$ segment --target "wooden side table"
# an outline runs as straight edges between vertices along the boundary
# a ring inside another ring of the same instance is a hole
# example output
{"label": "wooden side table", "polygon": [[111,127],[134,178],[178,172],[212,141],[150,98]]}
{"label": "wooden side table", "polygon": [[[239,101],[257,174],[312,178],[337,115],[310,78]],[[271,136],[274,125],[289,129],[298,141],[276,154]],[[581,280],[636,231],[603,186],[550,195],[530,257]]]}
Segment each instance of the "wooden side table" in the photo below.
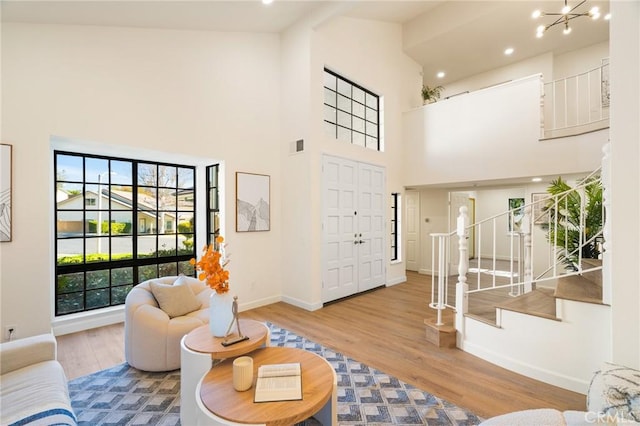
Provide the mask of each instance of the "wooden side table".
{"label": "wooden side table", "polygon": [[[255,350],[249,356],[253,357],[254,373],[253,387],[249,390],[242,392],[235,391],[233,387],[233,360],[227,359],[208,372],[200,382],[196,391],[196,398],[199,409],[196,425],[258,425],[277,426],[291,425],[313,416],[325,426],[337,424],[337,376],[332,366],[323,358],[311,352],[300,349],[279,347],[268,347]],[[257,370],[260,365],[286,363],[297,362],[301,363],[303,398],[295,401],[254,402],[255,385],[257,378]]]}
{"label": "wooden side table", "polygon": [[263,323],[249,319],[240,319],[240,327],[244,335],[250,339],[226,347],[222,345],[224,338],[213,337],[210,332],[208,324],[196,328],[182,338],[181,343],[181,405],[180,416],[182,425],[196,425],[197,401],[196,389],[199,382],[212,367],[212,359],[219,359],[232,358],[242,355],[269,344],[269,328]]}

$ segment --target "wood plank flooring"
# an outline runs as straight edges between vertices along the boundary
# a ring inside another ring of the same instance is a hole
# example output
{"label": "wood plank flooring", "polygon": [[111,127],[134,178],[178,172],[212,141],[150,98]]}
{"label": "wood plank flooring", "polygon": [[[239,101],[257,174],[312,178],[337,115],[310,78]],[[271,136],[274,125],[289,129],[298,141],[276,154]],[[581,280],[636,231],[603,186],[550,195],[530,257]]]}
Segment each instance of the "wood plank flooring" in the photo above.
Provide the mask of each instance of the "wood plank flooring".
{"label": "wood plank flooring", "polygon": [[[242,312],[241,317],[271,322],[367,364],[455,404],[466,408],[483,417],[489,417],[517,410],[547,407],[561,409],[585,410],[585,396],[536,381],[496,366],[457,349],[438,348],[426,341],[424,319],[436,317],[435,311],[427,307],[430,294],[431,276],[407,272],[407,282],[367,293],[330,304],[319,310],[310,312],[282,302]],[[118,325],[58,337],[59,358],[70,378],[96,371],[124,361],[123,326]]]}

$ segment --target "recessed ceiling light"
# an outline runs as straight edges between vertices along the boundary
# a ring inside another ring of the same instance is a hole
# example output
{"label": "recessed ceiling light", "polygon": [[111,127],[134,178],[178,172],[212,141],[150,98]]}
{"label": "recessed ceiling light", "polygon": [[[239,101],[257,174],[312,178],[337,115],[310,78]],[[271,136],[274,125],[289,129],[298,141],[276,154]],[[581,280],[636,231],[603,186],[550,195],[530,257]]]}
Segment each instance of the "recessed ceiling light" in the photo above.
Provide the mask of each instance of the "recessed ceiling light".
{"label": "recessed ceiling light", "polygon": [[534,182],[541,182],[542,180],[543,179],[539,177],[535,177],[531,179],[533,183]]}
{"label": "recessed ceiling light", "polygon": [[514,53],[514,48],[510,47],[506,49],[505,48],[504,54],[508,56]]}
{"label": "recessed ceiling light", "polygon": [[268,5],[272,3],[274,1],[272,0],[262,0],[262,2],[264,5]]}
{"label": "recessed ceiling light", "polygon": [[439,71],[441,72],[438,72],[436,76],[438,77],[436,78],[444,78],[446,74],[445,73],[444,71]]}

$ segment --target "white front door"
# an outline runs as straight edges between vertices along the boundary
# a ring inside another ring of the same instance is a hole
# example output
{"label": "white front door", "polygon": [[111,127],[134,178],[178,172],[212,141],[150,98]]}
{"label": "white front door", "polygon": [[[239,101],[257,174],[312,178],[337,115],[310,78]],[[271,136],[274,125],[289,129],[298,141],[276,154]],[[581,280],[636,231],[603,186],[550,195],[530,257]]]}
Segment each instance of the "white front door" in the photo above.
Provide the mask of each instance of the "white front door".
{"label": "white front door", "polygon": [[323,156],[323,282],[322,301],[327,302],[355,294],[384,284],[386,280],[384,264],[385,230],[384,168],[335,157]]}

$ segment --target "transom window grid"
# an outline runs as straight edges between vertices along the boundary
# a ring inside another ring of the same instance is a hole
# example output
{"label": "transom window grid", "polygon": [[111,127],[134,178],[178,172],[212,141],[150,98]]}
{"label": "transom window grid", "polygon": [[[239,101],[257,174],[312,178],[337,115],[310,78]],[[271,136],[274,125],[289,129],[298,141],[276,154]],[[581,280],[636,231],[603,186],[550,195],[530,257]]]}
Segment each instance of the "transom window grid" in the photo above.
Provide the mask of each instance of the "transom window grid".
{"label": "transom window grid", "polygon": [[55,311],[58,316],[123,304],[130,289],[141,281],[162,276],[182,274],[192,276],[196,273],[188,261],[194,256],[195,218],[195,167],[56,151],[54,157],[56,201],[55,216],[56,244],[55,250],[56,262]]}
{"label": "transom window grid", "polygon": [[324,122],[326,133],[340,140],[371,149],[380,151],[380,119],[379,108],[380,100],[378,95],[330,70],[325,68],[324,73]]}

